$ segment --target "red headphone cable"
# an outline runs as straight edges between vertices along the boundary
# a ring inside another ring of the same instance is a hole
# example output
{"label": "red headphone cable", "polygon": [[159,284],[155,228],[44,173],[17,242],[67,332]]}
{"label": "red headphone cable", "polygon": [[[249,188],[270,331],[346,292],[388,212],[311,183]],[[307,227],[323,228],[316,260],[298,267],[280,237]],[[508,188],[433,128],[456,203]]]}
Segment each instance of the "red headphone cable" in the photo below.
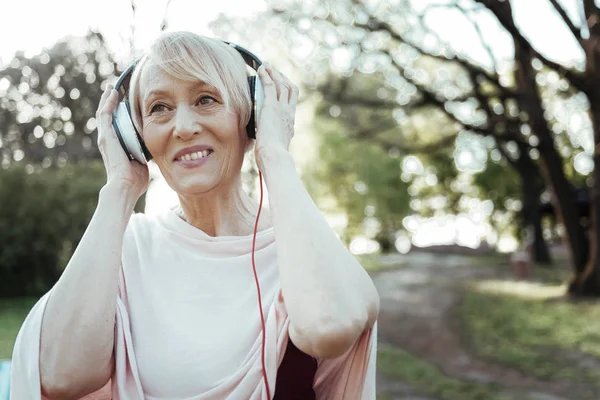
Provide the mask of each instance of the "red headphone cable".
{"label": "red headphone cable", "polygon": [[262,344],[261,355],[263,379],[265,384],[268,399],[271,400],[269,385],[266,372],[265,361],[265,338],[266,332],[261,296],[260,286],[256,271],[255,258],[255,245],[259,219],[262,207],[263,195],[262,175],[259,169],[260,196],[259,207],[255,223],[253,236],[252,249],[252,263],[258,296],[258,302],[261,320],[262,336]]}

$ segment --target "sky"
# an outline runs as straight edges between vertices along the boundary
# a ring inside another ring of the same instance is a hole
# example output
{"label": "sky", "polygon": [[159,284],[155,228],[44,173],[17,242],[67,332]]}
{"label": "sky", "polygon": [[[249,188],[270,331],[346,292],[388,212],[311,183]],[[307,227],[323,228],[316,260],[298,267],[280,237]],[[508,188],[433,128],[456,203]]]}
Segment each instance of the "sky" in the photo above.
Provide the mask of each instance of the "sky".
{"label": "sky", "polygon": [[[108,40],[117,43],[129,37],[132,19],[131,4],[130,0],[28,0],[14,1],[4,0],[0,6],[0,10],[5,17],[0,25],[0,37],[5,38],[0,45],[0,58],[6,62],[18,48],[33,54],[48,46],[67,35],[83,35],[90,27],[99,28],[108,36]],[[581,60],[582,54],[553,11],[548,0],[512,0],[515,17],[524,34],[532,39],[538,49],[548,56],[561,61]],[[208,23],[222,13],[232,16],[250,16],[267,8],[265,0],[221,0],[217,1],[195,0],[172,0],[169,7],[169,24],[177,29],[189,29],[198,33],[210,35]],[[478,60],[484,61],[487,57],[483,49],[476,44],[474,31],[458,12],[440,9],[429,12],[427,22],[446,38]],[[157,34],[165,10],[166,0],[137,0],[136,23],[136,42],[141,47],[147,46]],[[494,19],[484,14],[478,15],[483,33],[489,38],[494,52],[501,57],[509,55],[512,49],[510,42],[497,26]],[[581,13],[577,6],[578,0],[558,0],[578,22]],[[432,3],[443,3],[448,0],[411,0],[416,9],[422,9]]]}
{"label": "sky", "polygon": [[[555,60],[566,63],[579,62],[583,61],[583,54],[574,39],[553,9],[549,0],[511,0],[515,20],[522,33],[533,43],[534,47],[543,54]],[[428,11],[426,22],[438,32],[440,36],[452,42],[454,48],[460,49],[464,53],[483,63],[489,60],[484,48],[478,44],[477,34],[459,10],[439,9]],[[491,46],[492,50],[498,58],[510,58],[513,48],[510,39],[488,11],[476,14],[482,33]],[[559,0],[560,4],[565,8],[576,24],[580,22],[581,12],[578,6],[579,0]],[[418,10],[423,10],[429,5],[436,3],[447,3],[443,0],[412,0],[413,7]],[[459,1],[459,3],[470,4],[470,1]]]}
{"label": "sky", "polygon": [[[0,29],[0,37],[11,39],[0,42],[0,57],[5,61],[14,54],[14,50],[22,49],[34,54],[44,47],[49,47],[58,40],[68,35],[84,35],[90,27],[99,28],[107,35],[107,39],[115,45],[129,37],[132,20],[131,2],[127,0],[32,0],[13,1],[4,0],[0,5],[0,11],[4,17]],[[266,1],[256,0],[220,0],[216,1],[196,0],[172,0],[169,9],[169,23],[178,29],[191,30],[200,34],[211,35],[207,25],[221,13],[233,16],[248,16],[266,9]],[[142,48],[147,46],[158,34],[167,2],[163,0],[136,0],[136,42]]]}
{"label": "sky", "polygon": [[[33,56],[67,35],[82,36],[91,28],[99,29],[118,55],[129,56],[129,38],[131,34],[132,16],[130,0],[25,0],[17,1],[3,0],[0,6],[0,12],[4,17],[0,27],[0,61],[8,62],[16,50],[24,50],[27,55]],[[549,0],[511,0],[517,25],[538,50],[550,58],[566,64],[581,64],[583,57],[581,50],[551,7]],[[223,13],[231,17],[250,17],[268,8],[265,0],[171,0],[168,12],[169,28],[179,30],[189,30],[208,36],[213,35],[208,24]],[[442,9],[437,9],[428,13],[426,23],[455,48],[479,62],[490,65],[489,57],[477,40],[477,33],[459,12]],[[159,33],[159,28],[165,12],[166,0],[136,0],[135,41],[139,49],[145,49]],[[511,41],[488,12],[475,14],[479,25],[497,60],[510,59],[513,50]],[[166,204],[172,204],[176,198],[164,182],[157,182],[147,198],[148,208],[159,209]],[[559,0],[577,24],[580,20],[581,12],[577,6],[579,0]],[[411,0],[417,11],[433,3],[443,3],[449,0]],[[458,234],[454,234],[460,222],[460,216],[453,223],[447,240],[455,240]],[[438,234],[446,222],[441,222],[431,229]],[[247,47],[254,48],[248,43],[239,43]],[[474,241],[472,237],[463,241]],[[470,1],[460,0],[467,5]]]}

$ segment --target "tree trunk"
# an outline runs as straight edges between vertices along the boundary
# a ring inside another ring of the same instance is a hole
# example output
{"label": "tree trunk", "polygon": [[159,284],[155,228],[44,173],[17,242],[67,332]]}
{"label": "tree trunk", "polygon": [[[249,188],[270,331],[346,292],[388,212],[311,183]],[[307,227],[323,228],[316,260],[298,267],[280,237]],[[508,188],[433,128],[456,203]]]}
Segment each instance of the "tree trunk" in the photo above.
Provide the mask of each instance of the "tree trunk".
{"label": "tree trunk", "polygon": [[542,218],[540,198],[541,194],[544,190],[544,186],[540,172],[537,166],[530,156],[527,148],[523,145],[519,143],[519,156],[514,165],[519,173],[521,180],[521,184],[523,200],[523,218],[524,226],[532,230],[533,237],[532,246],[533,260],[538,264],[550,265],[552,262],[547,243],[543,235]]}
{"label": "tree trunk", "polygon": [[571,292],[580,296],[591,297],[600,296],[600,258],[598,253],[600,248],[600,236],[598,230],[600,226],[600,214],[599,210],[600,192],[600,95],[597,84],[600,77],[598,67],[600,63],[600,26],[598,22],[598,14],[593,2],[584,2],[585,12],[590,30],[590,36],[583,47],[586,54],[586,66],[585,75],[588,83],[583,90],[588,98],[590,106],[590,114],[594,135],[594,150],[593,155],[594,169],[591,176],[590,199],[589,222],[588,226],[589,258],[584,270],[580,276],[573,283],[570,288]]}
{"label": "tree trunk", "polygon": [[600,226],[600,214],[598,210],[600,195],[599,191],[600,179],[600,96],[595,96],[588,94],[590,102],[592,124],[594,128],[594,139],[595,147],[593,156],[594,168],[592,175],[592,181],[590,189],[590,201],[588,237],[589,245],[589,259],[582,274],[573,284],[571,290],[581,296],[590,297],[600,296],[600,258],[598,252],[600,248],[600,236],[597,231]]}
{"label": "tree trunk", "polygon": [[588,276],[596,276],[586,271],[589,253],[588,251],[589,243],[582,225],[571,185],[564,173],[562,165],[563,161],[556,149],[551,131],[544,117],[541,98],[536,83],[536,74],[531,64],[533,59],[531,49],[523,47],[519,41],[515,39],[515,60],[518,64],[515,77],[523,91],[522,105],[529,116],[529,121],[533,131],[538,136],[539,142],[538,147],[543,164],[547,182],[552,192],[556,216],[562,223],[566,232],[565,239],[574,270],[574,277],[569,287],[569,293],[575,295],[583,295],[583,288],[586,287],[585,292],[600,292],[600,285],[583,285]]}
{"label": "tree trunk", "polygon": [[394,237],[395,230],[391,228],[394,225],[382,221],[382,225],[381,229],[375,237],[374,240],[379,244],[381,253],[388,253],[396,251]]}
{"label": "tree trunk", "polygon": [[547,243],[543,235],[543,231],[541,214],[538,207],[532,216],[532,224],[534,236],[533,239],[533,257],[536,264],[547,265],[552,265],[552,260],[549,249]]}

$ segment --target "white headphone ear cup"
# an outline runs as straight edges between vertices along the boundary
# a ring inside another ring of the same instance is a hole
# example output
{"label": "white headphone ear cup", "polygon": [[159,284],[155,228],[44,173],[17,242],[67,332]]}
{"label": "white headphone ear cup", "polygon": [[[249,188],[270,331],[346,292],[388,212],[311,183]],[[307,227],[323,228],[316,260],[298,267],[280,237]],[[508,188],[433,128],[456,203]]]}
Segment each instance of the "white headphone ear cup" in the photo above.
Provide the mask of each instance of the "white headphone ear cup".
{"label": "white headphone ear cup", "polygon": [[254,102],[255,112],[255,123],[258,129],[259,118],[260,120],[260,114],[264,101],[264,89],[260,79],[258,76],[255,76]]}
{"label": "white headphone ear cup", "polygon": [[122,144],[126,147],[125,152],[133,156],[133,158],[143,164],[147,164],[147,161],[138,138],[135,128],[128,112],[127,106],[124,102],[120,102],[113,114],[113,117],[122,139]]}

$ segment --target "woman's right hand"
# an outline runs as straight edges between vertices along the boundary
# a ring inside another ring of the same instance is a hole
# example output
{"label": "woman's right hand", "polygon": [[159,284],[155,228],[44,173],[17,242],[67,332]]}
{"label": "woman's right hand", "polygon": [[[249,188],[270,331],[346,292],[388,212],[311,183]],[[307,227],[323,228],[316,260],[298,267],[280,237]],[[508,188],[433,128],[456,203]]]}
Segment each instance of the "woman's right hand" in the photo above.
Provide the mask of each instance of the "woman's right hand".
{"label": "woman's right hand", "polygon": [[118,101],[118,95],[111,84],[107,86],[101,98],[96,115],[98,123],[98,147],[103,159],[107,174],[107,183],[123,184],[128,188],[132,188],[131,195],[137,196],[133,200],[137,202],[138,198],[147,190],[149,181],[149,171],[147,165],[142,164],[137,161],[130,161],[122,147],[118,139],[112,123],[114,111]]}

